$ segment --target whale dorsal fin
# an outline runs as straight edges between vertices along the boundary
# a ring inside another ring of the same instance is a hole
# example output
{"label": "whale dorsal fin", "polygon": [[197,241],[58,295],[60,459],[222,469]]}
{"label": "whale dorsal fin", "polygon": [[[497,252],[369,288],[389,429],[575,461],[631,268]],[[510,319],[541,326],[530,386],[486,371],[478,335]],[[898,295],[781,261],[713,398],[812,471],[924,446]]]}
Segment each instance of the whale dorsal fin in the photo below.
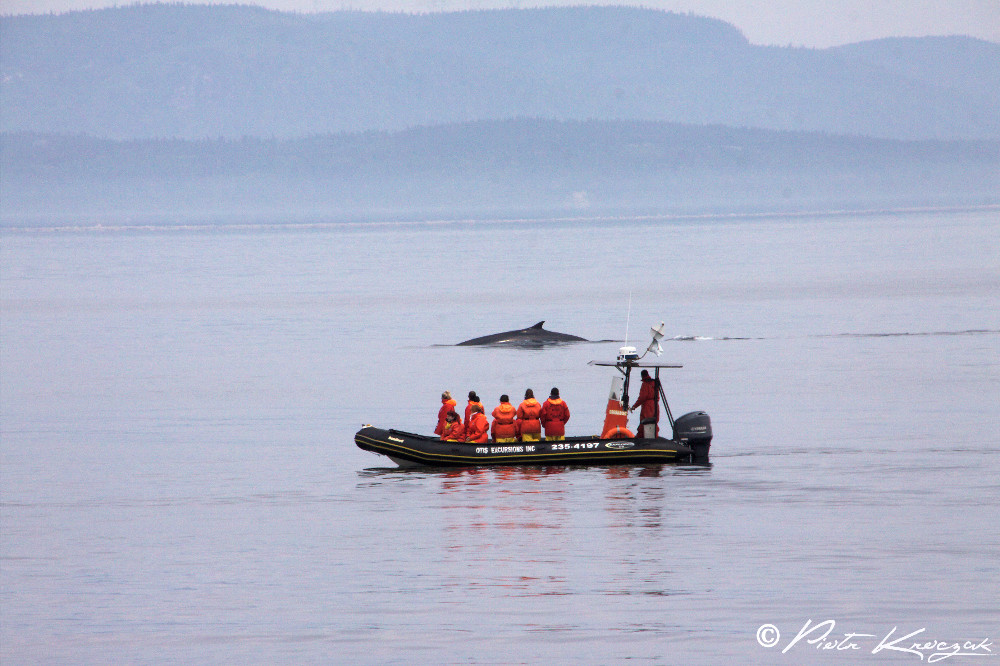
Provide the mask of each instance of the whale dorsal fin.
{"label": "whale dorsal fin", "polygon": [[535,324],[535,325],[531,326],[529,330],[534,329],[536,329],[541,330],[543,326],[544,322],[544,320],[542,320]]}

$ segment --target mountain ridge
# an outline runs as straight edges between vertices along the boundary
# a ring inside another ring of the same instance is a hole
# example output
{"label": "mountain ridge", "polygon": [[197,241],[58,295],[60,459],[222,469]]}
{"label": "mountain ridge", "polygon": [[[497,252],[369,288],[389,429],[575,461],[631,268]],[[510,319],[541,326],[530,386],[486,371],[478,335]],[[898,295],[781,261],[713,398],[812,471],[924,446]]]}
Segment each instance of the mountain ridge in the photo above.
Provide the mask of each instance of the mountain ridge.
{"label": "mountain ridge", "polygon": [[[371,130],[393,131],[434,124],[527,117],[561,120],[632,120],[725,125],[909,139],[1000,138],[1000,81],[990,62],[1000,61],[1000,45],[971,38],[913,38],[820,50],[752,45],[736,28],[719,20],[638,8],[595,7],[488,10],[421,15],[355,12],[295,14],[253,7],[150,4],[63,14],[2,17],[0,127],[5,131],[69,132],[116,138],[288,137]],[[947,86],[943,61],[962,75]]]}

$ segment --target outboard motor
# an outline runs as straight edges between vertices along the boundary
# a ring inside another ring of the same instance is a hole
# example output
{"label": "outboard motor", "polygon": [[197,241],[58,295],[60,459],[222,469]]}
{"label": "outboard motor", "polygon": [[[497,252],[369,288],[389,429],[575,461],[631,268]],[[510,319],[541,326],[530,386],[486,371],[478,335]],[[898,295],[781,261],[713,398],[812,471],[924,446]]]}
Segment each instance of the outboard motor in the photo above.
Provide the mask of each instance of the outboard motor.
{"label": "outboard motor", "polygon": [[712,437],[710,418],[706,412],[698,411],[688,413],[676,419],[674,423],[674,440],[686,445],[693,450],[692,461],[707,461],[709,456],[709,450]]}

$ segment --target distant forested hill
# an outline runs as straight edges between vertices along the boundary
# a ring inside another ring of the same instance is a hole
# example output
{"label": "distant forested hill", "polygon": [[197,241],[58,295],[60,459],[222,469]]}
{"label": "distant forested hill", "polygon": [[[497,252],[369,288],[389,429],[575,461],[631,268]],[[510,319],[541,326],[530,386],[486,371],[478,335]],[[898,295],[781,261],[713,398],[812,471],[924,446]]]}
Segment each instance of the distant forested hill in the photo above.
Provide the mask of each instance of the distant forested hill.
{"label": "distant forested hill", "polygon": [[1000,205],[1000,141],[906,141],[635,121],[561,121],[522,119],[454,124],[412,129],[395,133],[373,132],[294,139],[139,140],[117,141],[81,136],[26,134],[0,134],[0,189],[5,194],[1,214],[8,225],[19,220],[133,217],[145,219],[159,215],[261,215],[273,220],[314,216],[322,219],[387,215],[539,215],[783,211],[934,206]]}
{"label": "distant forested hill", "polygon": [[306,15],[235,6],[195,6],[158,4],[51,15],[0,18],[0,130],[79,133],[111,138],[293,137],[525,117],[565,120],[640,120],[814,131],[902,139],[1000,138],[1000,45],[967,38],[886,40],[826,50],[754,46],[730,25],[711,19],[633,8],[588,7],[482,11],[419,15],[348,12]]}

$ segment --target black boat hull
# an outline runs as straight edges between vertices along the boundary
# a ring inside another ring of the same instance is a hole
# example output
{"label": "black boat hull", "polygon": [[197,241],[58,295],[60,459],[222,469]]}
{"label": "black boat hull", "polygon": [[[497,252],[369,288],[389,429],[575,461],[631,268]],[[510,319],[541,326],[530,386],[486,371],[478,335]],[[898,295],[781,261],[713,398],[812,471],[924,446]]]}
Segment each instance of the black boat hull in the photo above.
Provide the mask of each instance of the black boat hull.
{"label": "black boat hull", "polygon": [[364,426],[354,435],[358,448],[387,456],[401,466],[459,466],[520,465],[639,464],[689,462],[698,458],[692,448],[679,442],[662,438],[649,439],[639,438],[613,439],[606,440],[595,437],[569,437],[561,441],[498,443],[491,442],[479,444],[473,443],[443,442],[434,437],[414,434],[396,430]]}

